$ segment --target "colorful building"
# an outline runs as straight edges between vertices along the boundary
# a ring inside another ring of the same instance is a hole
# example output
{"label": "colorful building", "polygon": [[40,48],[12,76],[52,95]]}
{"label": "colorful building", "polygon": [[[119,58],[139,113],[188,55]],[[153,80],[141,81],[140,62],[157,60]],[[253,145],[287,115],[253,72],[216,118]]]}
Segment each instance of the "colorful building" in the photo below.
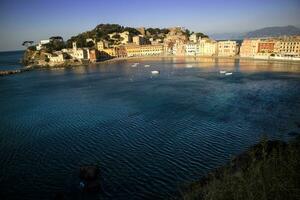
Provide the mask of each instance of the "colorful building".
{"label": "colorful building", "polygon": [[142,45],[146,44],[146,42],[145,38],[141,35],[137,36],[134,36],[132,39],[134,44],[138,45]]}
{"label": "colorful building", "polygon": [[195,56],[199,55],[200,50],[199,47],[200,47],[199,44],[195,43],[187,43],[185,46],[185,54],[188,56]]}
{"label": "colorful building", "polygon": [[238,54],[238,46],[236,41],[232,41],[229,40],[225,41],[219,41],[218,44],[218,55],[221,56],[234,56]]}
{"label": "colorful building", "polygon": [[275,53],[281,56],[288,57],[300,57],[300,36],[290,36],[292,37],[287,37],[279,38],[275,45],[274,50]]}
{"label": "colorful building", "polygon": [[217,42],[214,40],[208,38],[204,38],[199,40],[199,55],[202,56],[215,56],[217,53]]}
{"label": "colorful building", "polygon": [[243,40],[240,50],[240,56],[243,57],[252,57],[256,56],[256,55],[258,51],[258,49],[259,39],[246,39],[244,40]]}
{"label": "colorful building", "polygon": [[164,50],[163,45],[138,45],[133,44],[129,45],[126,45],[125,47],[127,52],[127,56],[130,57],[147,56],[155,56],[162,55]]}

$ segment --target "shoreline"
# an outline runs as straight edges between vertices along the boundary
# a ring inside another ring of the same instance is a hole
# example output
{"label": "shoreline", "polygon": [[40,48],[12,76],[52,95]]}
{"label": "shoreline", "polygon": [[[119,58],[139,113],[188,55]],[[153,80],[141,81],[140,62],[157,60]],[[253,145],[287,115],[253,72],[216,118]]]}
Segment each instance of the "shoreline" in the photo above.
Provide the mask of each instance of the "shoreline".
{"label": "shoreline", "polygon": [[276,59],[256,58],[250,57],[230,56],[182,56],[164,55],[160,55],[158,56],[144,56],[130,57],[114,58],[102,61],[98,61],[94,62],[95,64],[108,63],[119,61],[123,61],[143,59],[151,59],[151,60],[167,58],[171,59],[193,59],[197,60],[204,59],[225,59],[244,60],[263,61],[273,61],[277,62],[278,61],[282,62],[295,63],[300,63],[300,60],[294,60],[280,59]]}
{"label": "shoreline", "polygon": [[120,61],[144,60],[171,59],[193,59],[196,61],[201,62],[201,59],[230,59],[242,61],[242,60],[263,61],[278,62],[295,63],[299,63],[300,65],[300,60],[275,59],[257,58],[250,57],[230,56],[185,56],[164,55],[160,55],[158,56],[147,56],[129,57],[125,57],[113,58],[94,62],[82,63],[69,63],[71,62],[62,63],[55,65],[31,65],[25,66],[19,69],[9,70],[0,70],[0,76],[4,76],[17,74],[37,69],[45,69],[66,68],[70,68],[80,66],[88,66],[91,64],[108,64]]}

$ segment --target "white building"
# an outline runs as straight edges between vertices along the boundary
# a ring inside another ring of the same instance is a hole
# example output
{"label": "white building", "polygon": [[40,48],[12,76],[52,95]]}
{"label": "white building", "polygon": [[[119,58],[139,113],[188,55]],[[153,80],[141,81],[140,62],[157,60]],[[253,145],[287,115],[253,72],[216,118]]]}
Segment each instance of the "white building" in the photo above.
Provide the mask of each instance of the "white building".
{"label": "white building", "polygon": [[36,50],[40,50],[43,49],[43,45],[45,45],[51,42],[50,41],[49,39],[45,40],[41,40],[39,43],[39,44],[36,45]]}
{"label": "white building", "polygon": [[63,49],[62,52],[64,52],[68,54],[74,59],[83,60],[90,59],[89,50],[88,48],[77,48],[77,46],[76,42],[71,43],[73,44],[73,48],[71,49]]}
{"label": "white building", "polygon": [[186,55],[190,56],[194,56],[199,55],[200,49],[199,50],[199,45],[196,43],[189,43],[185,45],[185,49]]}
{"label": "white building", "polygon": [[51,63],[52,62],[57,63],[61,63],[65,61],[65,58],[63,53],[59,51],[58,52],[54,52],[54,53],[49,55],[48,57]]}

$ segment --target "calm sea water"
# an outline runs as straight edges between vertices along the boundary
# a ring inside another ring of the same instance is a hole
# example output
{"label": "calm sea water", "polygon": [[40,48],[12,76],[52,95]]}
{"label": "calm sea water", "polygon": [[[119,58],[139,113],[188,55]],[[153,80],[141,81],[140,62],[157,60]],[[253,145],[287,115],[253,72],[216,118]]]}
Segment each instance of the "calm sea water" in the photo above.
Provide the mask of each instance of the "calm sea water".
{"label": "calm sea water", "polygon": [[9,70],[18,69],[22,67],[21,62],[20,62],[24,53],[24,51],[15,51],[11,52],[0,52],[0,70]]}
{"label": "calm sea water", "polygon": [[[229,161],[231,156],[239,153],[258,141],[264,135],[273,138],[286,140],[290,138],[289,132],[299,132],[300,116],[300,63],[277,62],[225,59],[164,59],[148,60],[119,61],[111,64],[100,64],[70,69],[38,70],[0,78],[0,199],[52,199],[57,192],[63,192],[71,199],[165,199],[174,196],[183,185],[197,179],[213,169]],[[100,164],[103,192],[93,195],[79,195],[76,189],[78,182],[78,167],[87,164]],[[233,72],[233,76],[225,76],[219,73],[220,69]],[[160,74],[155,76],[151,75],[151,70],[160,70]],[[135,68],[130,66],[135,62],[141,63]],[[151,68],[145,68],[144,64],[150,64]],[[186,68],[192,64],[193,68]]]}

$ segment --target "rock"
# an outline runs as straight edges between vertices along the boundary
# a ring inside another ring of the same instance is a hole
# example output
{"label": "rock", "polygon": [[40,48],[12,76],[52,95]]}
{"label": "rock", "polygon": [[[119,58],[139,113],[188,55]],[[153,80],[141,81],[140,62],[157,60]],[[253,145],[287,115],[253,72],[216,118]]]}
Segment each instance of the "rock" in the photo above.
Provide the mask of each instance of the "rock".
{"label": "rock", "polygon": [[79,177],[81,181],[80,180],[79,187],[80,189],[85,192],[96,192],[100,190],[101,186],[99,177],[100,171],[98,167],[96,166],[81,166],[80,169]]}
{"label": "rock", "polygon": [[80,179],[82,179],[86,181],[93,180],[97,179],[97,178],[99,174],[99,168],[96,166],[83,166],[81,167],[80,168],[80,176],[79,174]]}

